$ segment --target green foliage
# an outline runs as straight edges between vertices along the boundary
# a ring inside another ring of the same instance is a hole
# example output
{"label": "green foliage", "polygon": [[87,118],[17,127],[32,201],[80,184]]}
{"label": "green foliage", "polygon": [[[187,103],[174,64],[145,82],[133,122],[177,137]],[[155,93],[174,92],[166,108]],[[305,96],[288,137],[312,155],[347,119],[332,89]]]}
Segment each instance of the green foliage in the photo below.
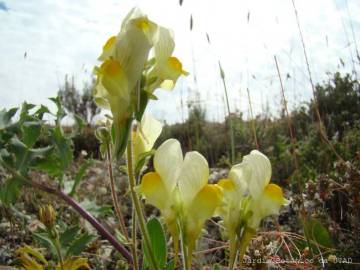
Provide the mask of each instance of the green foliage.
{"label": "green foliage", "polygon": [[90,242],[92,242],[95,238],[94,236],[89,234],[85,232],[73,240],[68,247],[66,253],[66,257],[75,256],[80,255],[82,251],[83,252]]}
{"label": "green foliage", "polygon": [[[28,184],[26,179],[31,171],[38,170],[44,172],[59,181],[61,186],[63,183],[63,176],[68,171],[73,161],[73,148],[72,138],[81,130],[82,124],[81,119],[77,117],[76,125],[72,133],[67,134],[61,125],[61,121],[66,115],[59,98],[51,98],[58,110],[53,114],[49,111],[47,107],[41,106],[37,110],[35,105],[24,103],[20,109],[14,108],[7,111],[3,109],[0,113],[0,164],[11,176],[5,181],[0,181],[0,200],[7,205],[14,203],[21,190],[22,186]],[[79,171],[73,176],[74,184],[71,191],[72,196],[91,162],[88,161],[79,167]],[[46,113],[55,116],[55,126],[50,125],[42,119]],[[19,110],[19,117],[14,120],[14,116]]]}
{"label": "green foliage", "polygon": [[215,270],[220,270],[221,269],[219,265],[220,264],[215,264],[212,269]]}
{"label": "green foliage", "polygon": [[[307,104],[303,104],[291,112],[291,116],[296,143],[295,149],[291,142],[287,120],[283,113],[277,118],[270,118],[265,115],[254,117],[255,124],[260,150],[270,158],[273,166],[273,179],[283,183],[290,181],[295,171],[294,156],[295,151],[298,158],[301,169],[299,173],[303,182],[317,174],[332,170],[333,164],[337,158],[331,150],[326,146],[318,132],[318,126],[314,111],[316,102],[312,100]],[[186,151],[196,150],[202,153],[207,159],[211,167],[218,166],[227,166],[230,155],[229,141],[228,137],[230,126],[230,116],[233,122],[235,142],[236,161],[241,161],[241,156],[256,148],[251,129],[251,121],[243,119],[242,114],[232,113],[223,123],[213,122],[206,120],[206,112],[198,105],[190,105],[189,110],[189,116],[184,123],[179,123],[172,125],[166,125],[159,141],[163,141],[172,137],[178,139],[182,144]],[[317,85],[319,108],[325,127],[332,143],[341,156],[347,160],[353,160],[360,145],[360,125],[359,121],[360,101],[360,93],[358,80],[351,79],[350,75],[342,76],[336,72],[330,81]]]}
{"label": "green foliage", "polygon": [[5,205],[9,205],[13,204],[16,200],[20,192],[21,188],[21,187],[24,183],[23,182],[20,178],[13,177],[7,178],[0,190],[0,201],[4,203]]}
{"label": "green foliage", "polygon": [[317,245],[321,245],[319,246],[324,247],[330,248],[333,246],[331,238],[329,233],[325,227],[317,220],[313,218],[309,218],[311,219],[306,220],[304,226],[304,231],[307,238],[313,246],[312,249],[316,251],[319,247],[315,246]]}
{"label": "green foliage", "polygon": [[[156,262],[160,269],[164,268],[166,264],[167,253],[166,240],[165,234],[162,225],[158,219],[154,217],[153,217],[146,224],[148,232],[150,237],[152,248],[155,254],[154,254],[156,258]],[[143,248],[146,260],[144,265],[148,266],[148,261],[150,260],[148,252],[146,248],[146,245],[143,245]]]}
{"label": "green foliage", "polygon": [[60,229],[54,229],[58,232],[55,233],[46,229],[39,229],[35,232],[33,234],[34,239],[42,246],[49,248],[53,256],[57,258],[58,257],[56,245],[59,244],[61,252],[65,258],[69,258],[73,256],[77,256],[81,254],[87,247],[96,237],[86,232],[82,232],[80,226],[68,226],[64,225],[65,227],[58,231]]}
{"label": "green foliage", "polygon": [[[357,80],[352,79],[350,75],[347,75],[343,77],[339,73],[335,73],[333,78],[332,78],[326,83],[322,85],[317,85],[316,89],[318,105],[319,110],[326,128],[327,134],[331,137],[335,136],[341,139],[346,128],[352,128],[360,118],[360,86]],[[313,102],[310,107],[310,114],[314,116],[314,111],[315,107]]]}

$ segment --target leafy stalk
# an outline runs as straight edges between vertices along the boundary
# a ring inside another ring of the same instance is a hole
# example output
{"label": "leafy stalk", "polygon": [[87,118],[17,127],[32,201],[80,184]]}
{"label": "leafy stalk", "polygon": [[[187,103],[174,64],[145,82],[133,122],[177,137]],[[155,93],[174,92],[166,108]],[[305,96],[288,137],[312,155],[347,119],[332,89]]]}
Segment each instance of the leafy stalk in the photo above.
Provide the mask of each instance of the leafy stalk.
{"label": "leafy stalk", "polygon": [[[136,182],[133,163],[133,153],[132,136],[129,136],[127,147],[127,168],[129,180],[130,190],[131,195],[136,214],[138,221],[139,228],[144,238],[145,245],[148,251],[150,259],[150,263],[153,269],[157,270],[159,269],[157,265],[155,256],[152,247],[150,239],[146,226],[145,219],[143,215],[142,209],[138,195],[135,190]],[[133,223],[133,227],[137,224]]]}
{"label": "leafy stalk", "polygon": [[130,242],[128,234],[126,228],[123,216],[121,210],[120,203],[117,196],[115,188],[115,180],[113,174],[112,162],[110,148],[108,141],[106,145],[107,150],[106,157],[107,155],[108,175],[109,173],[111,192],[112,198],[116,214],[118,218],[120,224],[120,228],[123,235],[124,235],[127,242]]}

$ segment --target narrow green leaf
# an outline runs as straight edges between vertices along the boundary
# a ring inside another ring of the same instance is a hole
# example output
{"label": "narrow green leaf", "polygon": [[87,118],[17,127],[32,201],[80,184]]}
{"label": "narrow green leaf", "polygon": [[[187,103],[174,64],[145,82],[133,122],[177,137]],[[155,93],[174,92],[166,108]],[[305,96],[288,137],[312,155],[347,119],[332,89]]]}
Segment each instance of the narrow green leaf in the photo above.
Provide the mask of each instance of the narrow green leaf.
{"label": "narrow green leaf", "polygon": [[31,234],[33,235],[33,236],[39,243],[39,244],[47,247],[51,249],[50,250],[53,256],[57,257],[58,256],[56,250],[56,248],[52,240],[48,237],[48,233],[46,232],[35,232]]}
{"label": "narrow green leaf", "polygon": [[311,218],[305,222],[304,231],[307,237],[321,246],[330,248],[333,246],[331,238],[329,233],[327,229],[317,220],[313,218]]}
{"label": "narrow green leaf", "polygon": [[128,119],[122,119],[124,120],[114,118],[113,126],[112,130],[114,135],[113,139],[115,147],[114,155],[117,160],[121,159],[125,151],[130,133],[132,121],[133,120],[130,116]]}
{"label": "narrow green leaf", "polygon": [[174,260],[170,260],[172,261],[168,262],[165,268],[165,270],[174,270],[175,268],[175,261]]}
{"label": "narrow green leaf", "polygon": [[135,172],[136,174],[140,173],[141,170],[145,164],[146,161],[149,156],[150,158],[153,154],[154,156],[155,150],[150,150],[150,151],[143,153],[139,156],[138,160],[135,165]]}
{"label": "narrow green leaf", "polygon": [[125,236],[118,230],[116,230],[115,233],[115,235],[118,241],[123,244],[126,245],[127,245],[131,244],[127,241]]}
{"label": "narrow green leaf", "polygon": [[[158,265],[160,269],[164,268],[166,263],[167,254],[166,243],[166,239],[164,231],[162,225],[158,219],[154,217],[147,222],[147,228],[152,246],[153,251]],[[147,266],[149,261],[149,256],[148,252],[146,248],[144,248],[144,252],[146,260]]]}
{"label": "narrow green leaf", "polygon": [[149,100],[149,93],[143,90],[141,90],[140,93],[140,98],[139,107],[138,104],[134,104],[135,109],[136,108],[135,112],[135,116],[136,120],[140,122]]}

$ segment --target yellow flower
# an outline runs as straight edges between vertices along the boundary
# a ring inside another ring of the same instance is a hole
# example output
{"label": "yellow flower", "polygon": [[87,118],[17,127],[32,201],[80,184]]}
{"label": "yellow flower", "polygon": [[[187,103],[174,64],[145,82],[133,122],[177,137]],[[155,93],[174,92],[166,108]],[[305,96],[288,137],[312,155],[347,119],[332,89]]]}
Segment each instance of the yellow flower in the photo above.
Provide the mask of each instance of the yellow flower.
{"label": "yellow flower", "polygon": [[267,216],[274,214],[278,214],[281,206],[288,204],[289,201],[284,198],[282,189],[278,185],[270,183],[271,175],[271,165],[269,160],[264,154],[254,149],[250,154],[245,156],[242,163],[233,166],[230,171],[227,179],[223,179],[219,181],[218,185],[222,187],[224,195],[223,198],[223,203],[218,209],[218,213],[223,219],[230,241],[230,266],[234,262],[236,255],[236,242],[241,243],[240,248],[240,258],[241,260],[247,245],[253,235],[260,224],[261,220]]}
{"label": "yellow flower", "polygon": [[245,156],[242,163],[233,166],[227,179],[220,180],[219,185],[224,189],[224,204],[219,210],[220,214],[224,217],[224,223],[235,229],[240,223],[242,217],[247,223],[248,226],[256,230],[259,225],[262,218],[272,214],[278,214],[281,206],[289,203],[283,196],[282,188],[277,185],[270,183],[271,175],[271,165],[269,159],[263,154],[257,150],[253,150],[250,154]]}
{"label": "yellow flower", "polygon": [[[95,67],[94,72],[97,78],[93,93],[94,99],[98,106],[105,109],[111,110],[113,117],[113,122],[115,130],[115,155],[118,157],[125,150],[127,137],[130,133],[131,119],[135,111],[144,109],[137,106],[141,102],[143,95],[138,94],[138,90],[143,91],[148,91],[149,97],[156,88],[163,87],[169,89],[173,88],[179,76],[186,73],[182,68],[182,64],[176,57],[172,56],[175,44],[170,30],[158,25],[151,21],[138,9],[134,7],[125,18],[122,23],[120,31],[117,36],[111,36],[105,43],[101,54],[98,59],[103,62],[99,67]],[[149,59],[149,54],[153,48],[154,60]],[[140,96],[141,100],[137,100]]]}
{"label": "yellow flower", "polygon": [[215,210],[220,204],[222,195],[221,188],[216,185],[208,184],[209,169],[207,161],[202,155],[197,152],[188,152],[183,159],[180,143],[174,139],[169,139],[162,144],[157,150],[154,157],[154,164],[155,172],[148,173],[143,176],[139,190],[146,199],[148,203],[153,205],[159,209],[171,233],[174,237],[178,237],[178,229],[177,224],[181,224],[181,229],[186,236],[190,254],[200,233],[205,221],[213,215]]}
{"label": "yellow flower", "polygon": [[[148,20],[146,16],[141,13],[138,9],[133,8],[123,21],[120,32],[117,36],[111,36],[103,46],[103,51],[99,58],[103,62],[99,68],[95,68],[95,73],[97,76],[97,82],[95,88],[95,99],[99,106],[113,109],[113,106],[119,106],[124,107],[123,112],[128,109],[130,101],[131,93],[137,85],[140,79],[152,45],[149,35],[149,29],[154,29],[150,32],[154,32],[157,26]],[[99,102],[99,98],[104,99]]]}
{"label": "yellow flower", "polygon": [[162,123],[157,120],[150,115],[144,114],[136,132],[133,132],[133,138],[134,156],[135,164],[141,159],[141,155],[150,151],[151,151],[157,139],[160,135],[162,130]]}
{"label": "yellow flower", "polygon": [[188,76],[188,72],[183,69],[182,64],[178,58],[171,56],[174,50],[175,44],[173,40],[173,35],[170,29],[159,26],[156,32],[153,37],[154,51],[154,55],[155,63],[149,70],[147,77],[150,83],[145,90],[151,93],[158,88],[162,88],[168,90],[172,90],[174,87],[178,78],[182,75]]}
{"label": "yellow flower", "polygon": [[286,205],[290,202],[284,198],[282,189],[278,185],[270,183],[271,177],[271,164],[269,159],[263,154],[257,150],[253,150],[250,154],[244,157],[241,173],[239,176],[241,175],[247,184],[251,198],[249,208],[252,214],[247,222],[247,226],[256,230],[259,225],[261,220],[267,216],[279,213],[281,206]]}

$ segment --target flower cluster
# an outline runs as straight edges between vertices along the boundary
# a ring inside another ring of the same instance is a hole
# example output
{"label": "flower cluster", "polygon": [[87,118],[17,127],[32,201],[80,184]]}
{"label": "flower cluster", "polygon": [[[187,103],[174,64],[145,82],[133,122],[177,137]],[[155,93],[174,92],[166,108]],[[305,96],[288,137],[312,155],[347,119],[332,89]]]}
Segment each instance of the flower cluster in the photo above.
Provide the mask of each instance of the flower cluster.
{"label": "flower cluster", "polygon": [[257,150],[253,150],[250,154],[244,157],[242,163],[233,166],[230,171],[227,179],[221,179],[218,184],[223,189],[223,204],[218,209],[218,214],[222,217],[230,242],[230,256],[236,256],[236,247],[240,245],[240,260],[244,253],[247,245],[259,226],[262,219],[270,215],[279,213],[281,206],[286,205],[290,202],[284,198],[282,188],[275,184],[270,183],[271,175],[271,165],[269,159],[263,154]]}
{"label": "flower cluster", "polygon": [[141,119],[149,98],[154,98],[153,92],[158,88],[162,88],[172,90],[179,76],[188,74],[183,70],[181,62],[173,55],[175,45],[172,32],[166,28],[156,24],[150,20],[138,9],[134,7],[126,17],[122,23],[120,31],[117,36],[110,37],[104,45],[99,60],[102,62],[100,66],[94,68],[94,72],[97,77],[93,95],[95,101],[99,107],[111,110],[113,119],[113,124],[116,138],[115,143],[116,152],[122,153],[126,146],[126,141],[130,131],[131,123],[134,111],[139,122]]}
{"label": "flower cluster", "polygon": [[[187,269],[191,269],[191,255],[206,220],[214,216],[220,216],[230,241],[230,270],[235,259],[239,247],[241,257],[248,243],[264,217],[278,213],[281,206],[289,203],[284,197],[281,187],[271,183],[271,165],[269,159],[257,150],[244,157],[242,162],[232,167],[227,178],[221,180],[216,184],[208,184],[209,168],[207,160],[199,153],[195,151],[186,153],[184,157],[179,141],[170,138],[156,150],[154,156],[154,170],[143,175],[140,183],[137,187],[131,186],[133,201],[137,202],[137,193],[141,194],[148,203],[158,208],[173,238],[175,253],[178,249],[178,241],[182,240],[183,255],[187,257]],[[111,110],[113,119],[113,127],[111,133],[112,140],[115,144],[115,152],[117,156],[124,151],[128,142],[131,147],[129,157],[142,166],[141,160],[150,152],[162,129],[161,123],[144,113],[148,100],[154,97],[153,93],[157,88],[172,89],[180,76],[188,74],[183,69],[181,63],[173,54],[175,44],[170,30],[156,24],[135,8],[127,16],[123,22],[119,34],[110,38],[103,47],[103,51],[99,58],[102,64],[94,69],[97,79],[93,97],[99,106]],[[99,130],[98,137],[109,141],[109,131]],[[137,130],[131,128],[134,116],[139,123]],[[137,213],[141,218],[141,209],[136,209]],[[130,165],[129,170],[134,169]]]}
{"label": "flower cluster", "polygon": [[232,167],[227,179],[222,179],[216,184],[208,184],[209,168],[206,159],[197,151],[189,152],[183,157],[180,143],[174,139],[168,139],[156,151],[154,157],[154,165],[155,171],[146,173],[142,178],[138,191],[145,197],[147,202],[159,209],[169,230],[175,241],[177,241],[181,232],[185,238],[190,257],[196,241],[200,234],[205,220],[213,216],[221,216],[229,238],[231,247],[231,256],[236,256],[236,246],[241,245],[241,252],[245,251],[246,246],[260,224],[261,220],[267,216],[278,213],[282,205],[288,204],[288,200],[283,197],[283,191],[278,185],[270,183],[271,173],[271,165],[269,159],[263,154],[256,150],[244,157],[243,162]]}

